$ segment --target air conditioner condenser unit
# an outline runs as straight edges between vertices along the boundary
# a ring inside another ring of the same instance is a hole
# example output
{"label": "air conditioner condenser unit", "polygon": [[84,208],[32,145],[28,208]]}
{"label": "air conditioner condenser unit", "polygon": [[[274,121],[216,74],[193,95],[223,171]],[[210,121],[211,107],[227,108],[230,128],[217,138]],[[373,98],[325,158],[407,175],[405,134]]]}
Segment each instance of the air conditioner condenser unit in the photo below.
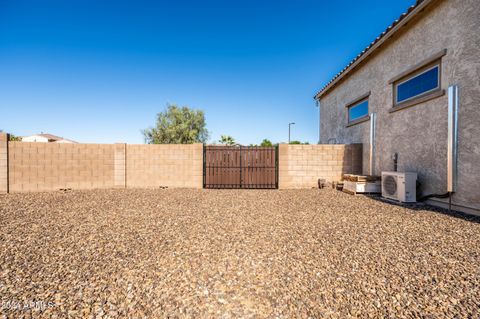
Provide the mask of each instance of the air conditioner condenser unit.
{"label": "air conditioner condenser unit", "polygon": [[416,186],[417,174],[412,172],[382,172],[382,178],[381,182],[382,188],[382,197],[394,200],[401,202],[416,202]]}

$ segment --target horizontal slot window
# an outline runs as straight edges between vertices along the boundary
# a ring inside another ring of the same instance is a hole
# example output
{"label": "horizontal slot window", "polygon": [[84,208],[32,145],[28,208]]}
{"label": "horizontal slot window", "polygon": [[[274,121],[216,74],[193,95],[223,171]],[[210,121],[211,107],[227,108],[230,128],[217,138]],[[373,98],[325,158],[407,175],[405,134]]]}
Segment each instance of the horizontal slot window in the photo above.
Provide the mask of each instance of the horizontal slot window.
{"label": "horizontal slot window", "polygon": [[359,102],[348,107],[348,122],[350,123],[359,120],[368,116],[368,99]]}
{"label": "horizontal slot window", "polygon": [[425,70],[400,82],[394,84],[395,95],[396,97],[395,104],[399,104],[416,98],[436,90],[440,88],[440,67],[438,64]]}

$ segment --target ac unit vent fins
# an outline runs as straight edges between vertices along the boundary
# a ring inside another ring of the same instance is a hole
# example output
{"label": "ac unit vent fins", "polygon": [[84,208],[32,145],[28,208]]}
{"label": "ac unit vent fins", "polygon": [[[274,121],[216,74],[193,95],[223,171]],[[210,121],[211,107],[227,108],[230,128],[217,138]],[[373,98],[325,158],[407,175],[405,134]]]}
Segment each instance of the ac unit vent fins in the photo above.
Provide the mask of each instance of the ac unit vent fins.
{"label": "ac unit vent fins", "polygon": [[384,189],[387,194],[391,196],[395,195],[397,191],[397,182],[395,177],[389,175],[384,177],[383,186],[384,184]]}

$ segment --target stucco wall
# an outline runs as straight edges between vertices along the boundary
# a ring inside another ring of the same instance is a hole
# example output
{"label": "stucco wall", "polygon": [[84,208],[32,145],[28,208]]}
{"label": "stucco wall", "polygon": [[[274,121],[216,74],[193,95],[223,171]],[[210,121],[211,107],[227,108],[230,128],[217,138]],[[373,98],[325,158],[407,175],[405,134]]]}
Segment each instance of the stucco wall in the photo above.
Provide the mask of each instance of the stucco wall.
{"label": "stucco wall", "polygon": [[344,173],[361,173],[362,159],[362,144],[340,145],[297,145],[279,144],[279,189],[306,188],[318,187],[318,179],[323,178],[329,181],[340,181]]}
{"label": "stucco wall", "polygon": [[447,95],[442,96],[406,109],[391,113],[387,112],[392,106],[392,85],[387,84],[389,80],[423,60],[447,48],[447,53],[442,59],[441,85],[446,91],[449,85],[456,84],[460,89],[458,166],[459,170],[457,193],[453,197],[454,204],[480,209],[480,56],[480,2],[476,0],[440,0],[413,20],[378,50],[343,81],[321,98],[321,142],[326,143],[329,138],[336,138],[338,143],[364,143],[363,162],[363,172],[368,174],[369,140],[369,121],[347,128],[346,103],[371,90],[369,101],[369,112],[376,112],[377,116],[376,162],[375,175],[393,168],[392,154],[396,152],[399,156],[398,171],[414,171],[418,173],[424,194],[446,192],[447,175]]}

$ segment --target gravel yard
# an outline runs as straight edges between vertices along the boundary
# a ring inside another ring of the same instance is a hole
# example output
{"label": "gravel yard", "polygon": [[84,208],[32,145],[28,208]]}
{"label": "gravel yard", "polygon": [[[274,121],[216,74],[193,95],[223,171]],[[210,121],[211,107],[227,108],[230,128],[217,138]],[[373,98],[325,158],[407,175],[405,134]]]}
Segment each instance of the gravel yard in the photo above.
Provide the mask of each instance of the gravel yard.
{"label": "gravel yard", "polygon": [[189,190],[185,189],[133,190],[128,189],[0,195],[0,282],[1,314],[6,317],[111,317],[196,317],[317,317],[324,318],[375,317],[480,318],[480,225],[477,220],[467,220],[425,209],[409,209],[361,196],[356,197],[330,190]]}

